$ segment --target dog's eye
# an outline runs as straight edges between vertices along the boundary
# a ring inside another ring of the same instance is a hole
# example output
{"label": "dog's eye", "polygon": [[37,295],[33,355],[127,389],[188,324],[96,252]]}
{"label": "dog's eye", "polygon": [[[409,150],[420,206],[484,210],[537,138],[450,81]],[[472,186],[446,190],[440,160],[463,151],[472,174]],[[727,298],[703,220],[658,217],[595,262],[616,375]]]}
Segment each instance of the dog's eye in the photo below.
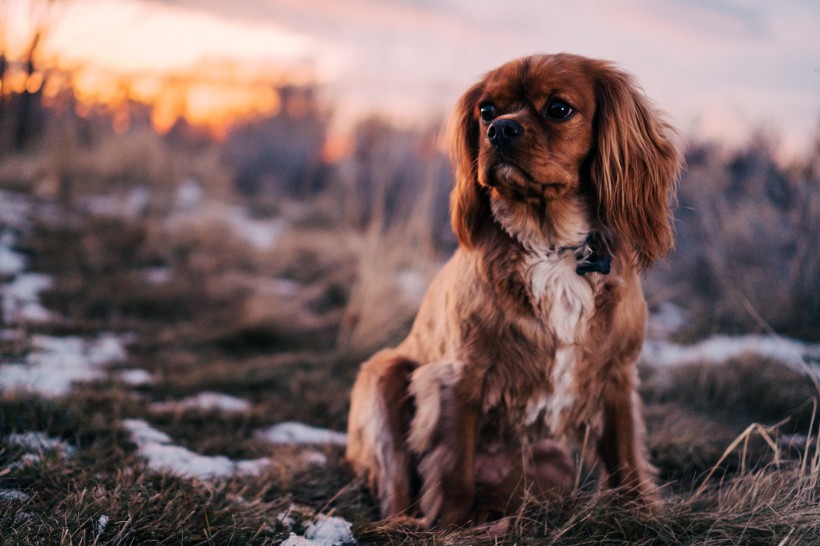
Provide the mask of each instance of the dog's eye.
{"label": "dog's eye", "polygon": [[564,101],[559,99],[554,99],[548,103],[545,112],[546,116],[553,119],[559,120],[568,118],[573,112],[572,107]]}
{"label": "dog's eye", "polygon": [[496,118],[496,108],[491,104],[484,104],[479,107],[479,110],[482,121],[489,122]]}

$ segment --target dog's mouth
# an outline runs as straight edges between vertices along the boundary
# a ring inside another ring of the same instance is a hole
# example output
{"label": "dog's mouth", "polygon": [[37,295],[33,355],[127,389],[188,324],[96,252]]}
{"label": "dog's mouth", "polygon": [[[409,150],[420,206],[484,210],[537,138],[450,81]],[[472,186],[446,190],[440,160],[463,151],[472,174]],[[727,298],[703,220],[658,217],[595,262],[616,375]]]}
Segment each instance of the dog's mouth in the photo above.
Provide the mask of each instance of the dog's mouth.
{"label": "dog's mouth", "polygon": [[534,199],[542,200],[554,197],[559,194],[567,185],[556,181],[550,182],[537,181],[530,172],[518,164],[506,158],[496,161],[490,168],[486,183],[503,195],[513,198],[528,201]]}

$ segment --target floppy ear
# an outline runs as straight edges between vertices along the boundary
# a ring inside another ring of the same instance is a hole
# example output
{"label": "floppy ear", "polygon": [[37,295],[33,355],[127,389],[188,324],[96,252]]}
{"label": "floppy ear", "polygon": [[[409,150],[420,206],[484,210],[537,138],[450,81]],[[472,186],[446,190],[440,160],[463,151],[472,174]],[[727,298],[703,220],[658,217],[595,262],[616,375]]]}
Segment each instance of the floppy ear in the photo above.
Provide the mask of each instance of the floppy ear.
{"label": "floppy ear", "polygon": [[489,216],[490,212],[488,199],[478,182],[477,164],[479,129],[479,123],[477,117],[477,103],[483,90],[483,85],[479,83],[470,88],[459,100],[450,122],[451,142],[451,159],[454,177],[454,187],[451,194],[451,224],[460,244],[468,249],[476,246],[481,225]]}
{"label": "floppy ear", "polygon": [[606,65],[601,68],[598,82],[596,118],[597,132],[597,149],[591,161],[591,181],[597,193],[599,215],[606,226],[629,241],[635,248],[639,267],[646,269],[657,259],[663,256],[674,247],[670,201],[674,196],[682,158],[665,133],[674,131],[651,104],[629,75]]}

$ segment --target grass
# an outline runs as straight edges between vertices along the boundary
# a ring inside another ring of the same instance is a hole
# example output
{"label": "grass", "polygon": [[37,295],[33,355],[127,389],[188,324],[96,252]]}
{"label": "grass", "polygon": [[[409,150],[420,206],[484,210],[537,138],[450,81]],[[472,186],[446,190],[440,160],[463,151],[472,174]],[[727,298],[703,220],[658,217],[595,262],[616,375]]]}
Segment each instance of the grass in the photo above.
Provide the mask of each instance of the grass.
{"label": "grass", "polygon": [[[415,287],[422,286],[455,244],[446,227],[447,162],[435,148],[436,135],[399,131],[372,121],[361,128],[355,153],[341,164],[280,182],[305,188],[321,181],[327,190],[302,201],[282,199],[276,181],[259,174],[252,200],[230,189],[244,165],[229,167],[214,142],[188,146],[141,129],[119,137],[104,132],[84,144],[60,134],[29,153],[2,157],[0,186],[30,193],[39,203],[33,228],[22,233],[16,249],[29,256],[30,269],[52,275],[56,284],[42,299],[61,319],[28,327],[27,334],[89,335],[108,330],[131,337],[127,360],[114,368],[142,368],[155,378],[148,386],[128,387],[111,378],[80,386],[69,396],[54,400],[18,393],[0,394],[0,490],[20,491],[26,496],[0,502],[0,544],[279,544],[291,531],[279,521],[285,511],[306,522],[314,512],[346,517],[361,544],[810,544],[820,542],[820,454],[818,448],[818,391],[807,378],[775,360],[746,356],[719,365],[696,363],[667,370],[641,368],[649,451],[663,485],[664,506],[653,517],[644,516],[615,492],[598,489],[591,478],[570,495],[547,505],[529,505],[500,528],[423,531],[379,524],[376,505],[343,465],[341,447],[274,447],[256,437],[257,431],[289,419],[344,431],[349,391],[361,360],[405,335],[418,303]],[[677,254],[647,275],[647,292],[651,305],[674,300],[688,316],[676,339],[690,341],[715,332],[745,332],[768,329],[808,339],[817,338],[818,259],[812,245],[818,216],[817,155],[790,167],[777,166],[765,145],[754,141],[747,149],[727,154],[712,146],[693,146],[681,192]],[[141,418],[193,452],[239,459],[271,458],[272,465],[261,475],[214,480],[186,479],[150,472],[121,422]],[[198,222],[182,221],[174,203],[178,188],[188,177],[199,181],[207,197],[243,204],[258,218],[279,218],[286,228],[273,249],[257,249],[216,216]],[[249,401],[250,410],[232,414],[198,409],[158,412],[150,404],[173,401],[205,391],[229,394]],[[135,186],[151,189],[151,200],[136,216],[95,216],[83,212],[90,196],[103,192],[124,201]],[[8,434],[37,431],[69,443],[74,451],[34,453],[8,440]],[[24,337],[0,336],[2,359],[21,359],[29,349]],[[146,271],[161,270],[165,282],[147,282]],[[238,138],[231,145],[239,151],[250,143]],[[318,452],[328,463],[311,466]],[[265,154],[256,137],[253,154]]]}
{"label": "grass", "polygon": [[[293,505],[346,518],[362,544],[808,544],[820,540],[820,462],[816,442],[816,391],[809,380],[775,361],[744,356],[721,366],[695,363],[663,374],[642,369],[650,452],[664,486],[665,506],[653,517],[643,516],[614,492],[597,489],[592,483],[550,505],[531,505],[509,520],[506,530],[473,529],[423,532],[379,525],[375,505],[343,465],[341,447],[320,448],[328,464],[317,467],[305,462],[306,447],[272,447],[255,437],[255,432],[281,421],[297,420],[338,430],[345,429],[349,389],[361,358],[371,347],[351,342],[383,326],[382,343],[402,334],[413,311],[408,303],[395,300],[394,316],[367,323],[355,319],[396,291],[392,274],[412,264],[405,255],[378,262],[373,255],[396,246],[395,235],[345,233],[346,245],[328,243],[319,231],[299,230],[286,235],[276,255],[260,255],[217,230],[193,234],[162,234],[149,222],[86,218],[67,227],[40,223],[20,244],[31,256],[34,269],[55,275],[55,288],[45,295],[45,304],[63,314],[61,323],[40,328],[58,333],[89,333],[103,329],[136,334],[123,367],[140,367],[153,373],[155,383],[131,389],[110,379],[78,387],[72,395],[55,401],[11,392],[0,396],[0,488],[25,492],[27,500],[0,501],[0,544],[279,544],[290,532],[277,518]],[[127,418],[144,419],[196,453],[243,459],[271,457],[272,465],[261,475],[202,481],[174,477],[149,471],[120,423]],[[160,413],[149,410],[149,403],[176,400],[209,389],[251,401],[251,410],[237,414],[195,410]],[[38,461],[20,462],[28,451],[7,441],[8,433],[39,431],[75,446],[75,453],[44,452]],[[279,275],[299,284],[297,294],[267,293],[257,280]],[[168,283],[154,286],[133,273],[156,263],[172,268]]]}

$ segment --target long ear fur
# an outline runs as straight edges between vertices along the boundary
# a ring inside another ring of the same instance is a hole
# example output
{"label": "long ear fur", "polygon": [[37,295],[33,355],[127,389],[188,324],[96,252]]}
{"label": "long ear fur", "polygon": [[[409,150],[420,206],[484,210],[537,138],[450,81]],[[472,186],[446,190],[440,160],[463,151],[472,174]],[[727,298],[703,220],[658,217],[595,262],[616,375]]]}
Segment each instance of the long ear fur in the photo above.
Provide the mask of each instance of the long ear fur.
{"label": "long ear fur", "polygon": [[674,247],[670,201],[674,197],[682,158],[665,133],[674,131],[654,109],[630,76],[605,64],[600,71],[597,92],[597,149],[591,161],[591,181],[597,193],[599,214],[604,224],[632,244],[636,250],[638,266],[645,270],[657,259],[663,256]]}
{"label": "long ear fur", "polygon": [[470,88],[459,100],[450,123],[451,141],[451,159],[454,177],[454,187],[451,194],[451,224],[460,244],[468,249],[477,245],[481,225],[490,215],[488,198],[478,183],[477,163],[479,128],[476,111],[478,102],[484,86],[480,83]]}

